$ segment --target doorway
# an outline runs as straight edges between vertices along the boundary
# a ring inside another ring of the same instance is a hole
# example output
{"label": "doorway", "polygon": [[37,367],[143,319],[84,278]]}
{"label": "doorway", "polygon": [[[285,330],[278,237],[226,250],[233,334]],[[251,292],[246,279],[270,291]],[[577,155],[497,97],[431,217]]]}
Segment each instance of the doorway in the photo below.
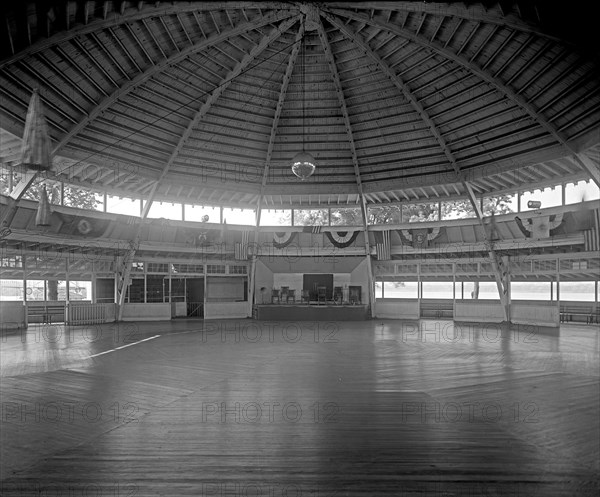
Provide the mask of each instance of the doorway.
{"label": "doorway", "polygon": [[198,317],[203,318],[204,316],[203,310],[204,298],[204,278],[188,278],[186,282],[187,317]]}

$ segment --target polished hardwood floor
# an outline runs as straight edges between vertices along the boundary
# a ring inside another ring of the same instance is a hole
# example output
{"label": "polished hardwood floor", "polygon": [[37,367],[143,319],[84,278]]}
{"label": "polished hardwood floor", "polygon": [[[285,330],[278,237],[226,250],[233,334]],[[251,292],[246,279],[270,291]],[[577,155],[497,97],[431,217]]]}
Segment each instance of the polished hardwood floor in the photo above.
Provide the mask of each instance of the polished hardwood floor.
{"label": "polished hardwood floor", "polygon": [[7,496],[301,496],[365,495],[430,496],[583,496],[599,494],[599,331],[596,326],[563,325],[559,336],[548,336],[531,327],[510,331],[441,321],[291,322],[186,320],[169,322],[116,324],[68,328],[57,326],[31,327],[26,334],[4,334],[1,345],[1,494]]}

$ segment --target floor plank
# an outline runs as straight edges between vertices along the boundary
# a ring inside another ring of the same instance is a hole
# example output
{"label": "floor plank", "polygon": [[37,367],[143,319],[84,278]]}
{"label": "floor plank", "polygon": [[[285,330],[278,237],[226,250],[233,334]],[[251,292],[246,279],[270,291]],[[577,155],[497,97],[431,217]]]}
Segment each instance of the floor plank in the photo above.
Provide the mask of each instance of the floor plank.
{"label": "floor plank", "polygon": [[1,353],[2,445],[2,495],[268,495],[445,495],[527,496],[597,495],[599,480],[599,330],[589,326],[562,326],[560,337],[499,331],[496,335],[475,326],[467,333],[448,322],[422,321],[417,331],[398,321],[303,323],[234,321],[181,321],[98,327],[94,336],[81,328],[64,330],[59,339],[47,340],[33,334],[3,337]]}

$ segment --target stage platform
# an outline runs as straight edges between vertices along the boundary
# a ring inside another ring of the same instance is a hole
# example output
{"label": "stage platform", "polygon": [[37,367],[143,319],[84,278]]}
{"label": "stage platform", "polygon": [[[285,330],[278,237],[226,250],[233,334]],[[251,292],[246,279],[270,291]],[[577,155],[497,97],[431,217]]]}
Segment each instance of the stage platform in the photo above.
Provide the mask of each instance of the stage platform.
{"label": "stage platform", "polygon": [[253,315],[255,319],[270,321],[360,321],[369,319],[369,309],[368,305],[361,304],[353,305],[315,304],[269,304],[255,305]]}

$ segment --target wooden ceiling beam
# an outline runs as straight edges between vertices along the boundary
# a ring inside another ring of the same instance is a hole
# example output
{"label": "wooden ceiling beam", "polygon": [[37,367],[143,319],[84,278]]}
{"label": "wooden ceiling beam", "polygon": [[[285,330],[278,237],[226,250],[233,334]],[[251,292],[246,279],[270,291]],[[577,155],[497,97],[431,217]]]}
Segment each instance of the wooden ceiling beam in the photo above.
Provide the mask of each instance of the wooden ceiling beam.
{"label": "wooden ceiling beam", "polygon": [[[146,6],[140,11],[136,9],[130,9],[127,13],[109,16],[109,8],[115,6],[119,2],[103,2],[103,20],[94,21],[87,24],[83,23],[67,31],[62,31],[48,38],[40,40],[29,47],[16,53],[13,47],[14,55],[0,62],[0,69],[13,63],[17,60],[25,58],[34,53],[46,50],[51,47],[61,45],[68,41],[110,28],[120,27],[126,24],[133,24],[147,19],[180,14],[194,14],[198,12],[217,11],[227,8],[240,8],[247,7],[248,3],[240,2],[170,2],[155,6]],[[298,8],[294,5],[278,4],[277,12],[285,17],[298,15]],[[273,2],[254,2],[253,5],[261,6],[265,9],[273,10]],[[7,20],[7,31],[10,37],[11,30]],[[121,5],[125,6],[129,2],[122,2]]]}
{"label": "wooden ceiling beam", "polygon": [[305,31],[304,23],[300,23],[300,26],[295,38],[295,42],[290,55],[283,78],[279,95],[271,128],[265,163],[262,175],[261,185],[256,210],[256,226],[260,225],[261,212],[262,208],[262,203],[270,169],[277,131],[284,103],[286,99],[289,85],[293,71],[304,35]]}
{"label": "wooden ceiling beam", "polygon": [[124,45],[110,28],[106,30],[110,36],[119,47],[126,57],[137,70],[139,73],[143,72],[142,68],[141,68],[136,59],[132,56]]}
{"label": "wooden ceiling beam", "polygon": [[590,178],[592,179],[598,188],[600,188],[600,164],[596,160],[592,159],[589,155],[583,153],[579,153],[575,155],[574,160],[585,172],[589,174]]}
{"label": "wooden ceiling beam", "polygon": [[181,50],[173,37],[170,29],[166,24],[164,18],[164,16],[160,16],[162,17],[159,17],[161,23],[169,39],[175,48],[176,52],[181,52]]}
{"label": "wooden ceiling beam", "polygon": [[91,33],[89,37],[95,41],[96,47],[101,52],[111,61],[113,65],[123,76],[126,80],[132,80],[128,73],[117,60],[113,54],[113,52],[106,47],[106,43],[100,39],[97,33]]}
{"label": "wooden ceiling beam", "polygon": [[269,34],[262,39],[260,43],[253,48],[223,80],[212,92],[193,118],[188,124],[187,128],[180,138],[178,143],[164,167],[159,177],[155,182],[148,199],[147,204],[144,208],[142,214],[142,218],[146,217],[151,205],[156,191],[161,182],[164,178],[187,142],[194,129],[233,81],[237,77],[255,60],[257,56],[261,53],[274,41],[278,38],[297,21],[295,18],[285,20],[281,26],[273,28]]}
{"label": "wooden ceiling beam", "polygon": [[143,53],[151,65],[156,65],[153,59],[148,52],[146,48],[130,25],[126,25],[126,30],[136,43],[136,47]]}
{"label": "wooden ceiling beam", "polygon": [[193,45],[193,42],[187,30],[186,29],[184,24],[183,21],[182,21],[179,13],[177,13],[176,16],[176,18],[180,26],[182,31],[186,37],[190,45]]}
{"label": "wooden ceiling beam", "polygon": [[141,20],[143,26],[147,29],[146,30],[150,37],[153,41],[156,47],[161,53],[164,59],[168,59],[167,55],[163,49],[161,43],[159,43],[154,33],[151,28],[148,24],[145,18]]}
{"label": "wooden ceiling beam", "polygon": [[[62,47],[56,46],[58,47],[54,47],[55,52],[68,63],[74,71],[78,73],[80,77],[82,77],[101,94],[108,97],[108,94],[101,85],[99,85],[95,79],[90,76],[89,72],[84,70],[77,65]],[[94,105],[98,104],[94,99]]]}
{"label": "wooden ceiling beam", "polygon": [[499,80],[495,79],[492,74],[485,70],[485,66],[481,67],[448,49],[437,42],[428,40],[414,33],[408,29],[377,19],[371,19],[367,16],[349,10],[331,9],[330,11],[341,17],[349,17],[357,21],[367,23],[389,31],[410,40],[427,49],[432,50],[462,66],[486,81],[500,92],[504,96],[515,103],[538,122],[545,130],[553,136],[555,140],[563,146],[568,153],[576,153],[573,149],[550,122],[520,95]]}
{"label": "wooden ceiling beam", "polygon": [[220,35],[216,36],[212,36],[208,39],[186,48],[175,54],[162,60],[149,68],[132,79],[119,88],[117,84],[114,83],[117,88],[110,96],[104,99],[91,111],[87,117],[78,123],[62,138],[54,148],[53,155],[62,149],[68,142],[91,122],[109,108],[117,101],[121,99],[146,82],[161,72],[191,55],[217,43],[229,37],[236,36],[238,32],[242,32],[254,29],[261,26],[284,19],[288,17],[285,13],[278,12],[247,24],[239,25],[231,30],[226,30]]}
{"label": "wooden ceiling beam", "polygon": [[407,85],[401,78],[377,53],[373,51],[365,40],[359,35],[352,31],[350,27],[343,24],[335,17],[329,14],[324,14],[324,16],[331,24],[335,26],[352,42],[357,45],[368,58],[378,65],[381,70],[386,74],[391,81],[401,92],[421,118],[426,124],[438,143],[444,154],[458,175],[460,174],[460,169],[447,143],[440,133],[438,128],[431,118],[409,89]]}
{"label": "wooden ceiling beam", "polygon": [[115,87],[119,86],[115,80],[106,70],[103,64],[98,62],[94,56],[87,49],[79,39],[73,39],[72,42],[76,49],[81,52],[85,54],[87,59],[106,79],[108,81]]}

